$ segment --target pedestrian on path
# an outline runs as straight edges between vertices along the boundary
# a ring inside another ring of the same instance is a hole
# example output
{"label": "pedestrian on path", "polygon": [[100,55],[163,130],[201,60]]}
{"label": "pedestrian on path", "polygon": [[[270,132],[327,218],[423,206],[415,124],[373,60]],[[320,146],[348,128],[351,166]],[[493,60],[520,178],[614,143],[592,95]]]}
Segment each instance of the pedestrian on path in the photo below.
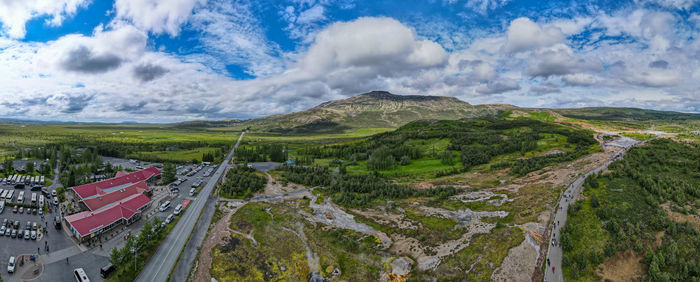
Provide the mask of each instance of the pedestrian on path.
{"label": "pedestrian on path", "polygon": [[553,274],[555,270],[555,266],[552,266],[552,272]]}

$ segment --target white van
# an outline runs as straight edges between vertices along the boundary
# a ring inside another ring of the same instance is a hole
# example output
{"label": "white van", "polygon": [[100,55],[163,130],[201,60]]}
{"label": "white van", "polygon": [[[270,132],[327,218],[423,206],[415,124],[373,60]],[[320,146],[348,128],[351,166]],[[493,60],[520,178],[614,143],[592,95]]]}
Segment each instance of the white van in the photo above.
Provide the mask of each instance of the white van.
{"label": "white van", "polygon": [[170,207],[170,201],[167,201],[163,203],[160,207],[160,211],[162,212],[166,210]]}
{"label": "white van", "polygon": [[189,195],[192,196],[194,196],[196,194],[196,190],[195,188],[191,188],[190,192],[189,190]]}
{"label": "white van", "polygon": [[8,273],[14,273],[15,269],[15,266],[16,260],[14,256],[11,256],[9,259],[8,266],[7,271],[8,269]]}
{"label": "white van", "polygon": [[86,274],[86,273],[83,268],[76,268],[78,269],[74,269],[74,276],[77,282],[89,282],[90,280]]}
{"label": "white van", "polygon": [[175,215],[179,215],[182,210],[182,205],[180,204],[178,204],[175,209],[174,212]]}

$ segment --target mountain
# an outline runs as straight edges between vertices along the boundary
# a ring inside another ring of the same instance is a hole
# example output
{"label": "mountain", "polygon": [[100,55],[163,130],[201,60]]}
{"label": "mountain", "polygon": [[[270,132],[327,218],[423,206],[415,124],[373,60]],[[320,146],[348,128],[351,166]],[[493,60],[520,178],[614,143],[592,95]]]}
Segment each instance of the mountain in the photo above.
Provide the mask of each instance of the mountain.
{"label": "mountain", "polygon": [[662,111],[634,108],[599,107],[588,107],[584,108],[558,109],[552,109],[552,111],[556,112],[566,117],[579,119],[590,120],[624,121],[637,121],[660,120],[700,120],[700,114],[675,112],[671,111]]}
{"label": "mountain", "polygon": [[480,105],[474,106],[453,97],[412,95],[397,95],[383,91],[374,91],[345,99],[326,102],[305,111],[270,116],[243,122],[243,124],[249,126],[253,129],[295,133],[332,131],[361,128],[395,128],[412,121],[426,119],[451,120],[466,118],[495,116],[506,110],[516,108],[510,105]]}

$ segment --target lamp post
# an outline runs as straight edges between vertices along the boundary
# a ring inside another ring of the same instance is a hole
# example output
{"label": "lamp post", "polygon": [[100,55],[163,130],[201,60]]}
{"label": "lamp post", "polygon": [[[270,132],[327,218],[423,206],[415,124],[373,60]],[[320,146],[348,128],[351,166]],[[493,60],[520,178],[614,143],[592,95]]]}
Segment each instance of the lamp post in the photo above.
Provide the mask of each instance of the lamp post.
{"label": "lamp post", "polygon": [[134,252],[134,271],[136,271],[137,265],[137,249],[136,247],[132,247],[131,250],[133,254]]}

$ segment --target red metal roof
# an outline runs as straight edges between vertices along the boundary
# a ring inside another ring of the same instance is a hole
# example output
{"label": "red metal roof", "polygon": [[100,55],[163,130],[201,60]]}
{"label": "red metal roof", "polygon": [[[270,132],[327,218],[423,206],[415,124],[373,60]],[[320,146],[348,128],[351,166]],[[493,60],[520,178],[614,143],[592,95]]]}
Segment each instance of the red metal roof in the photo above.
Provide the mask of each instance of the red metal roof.
{"label": "red metal roof", "polygon": [[98,195],[104,195],[108,194],[105,190],[146,180],[155,175],[159,175],[161,173],[156,167],[150,167],[145,169],[120,176],[105,180],[73,187],[72,189],[83,199],[89,198]]}
{"label": "red metal roof", "polygon": [[128,174],[122,171],[118,171],[115,176],[116,177],[120,177],[125,175]]}
{"label": "red metal roof", "polygon": [[149,190],[149,188],[145,181],[139,181],[139,182],[123,188],[114,191],[110,193],[103,194],[97,197],[94,197],[83,200],[83,201],[90,210],[94,211],[114,203],[120,201],[124,200],[130,196],[137,194],[141,194],[144,192]]}
{"label": "red metal roof", "polygon": [[120,202],[112,206],[95,211],[86,211],[71,215],[65,217],[66,221],[79,233],[81,237],[85,236],[100,228],[107,226],[121,219],[128,220],[139,211],[139,209],[151,202],[150,198],[143,194],[135,194],[137,195],[132,195]]}
{"label": "red metal roof", "polygon": [[190,200],[184,200],[182,203],[182,207],[184,208],[188,206],[190,202]]}

